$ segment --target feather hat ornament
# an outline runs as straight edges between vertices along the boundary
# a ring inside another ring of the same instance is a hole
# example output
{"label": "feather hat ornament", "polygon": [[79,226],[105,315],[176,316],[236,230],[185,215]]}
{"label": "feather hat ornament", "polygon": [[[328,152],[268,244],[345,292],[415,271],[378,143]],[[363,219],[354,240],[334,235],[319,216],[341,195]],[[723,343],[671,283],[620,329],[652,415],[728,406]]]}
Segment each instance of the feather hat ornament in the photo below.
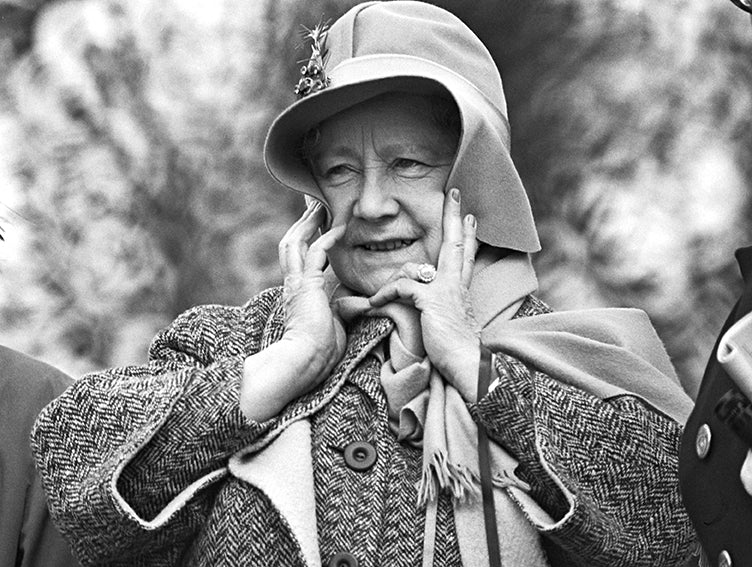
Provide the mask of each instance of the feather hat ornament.
{"label": "feather hat ornament", "polygon": [[295,88],[295,94],[300,98],[319,91],[330,85],[330,80],[327,76],[324,68],[328,55],[328,51],[326,44],[329,28],[329,21],[325,22],[320,22],[311,29],[307,28],[303,25],[303,34],[304,40],[310,41],[311,53],[309,60],[300,68],[301,77]]}

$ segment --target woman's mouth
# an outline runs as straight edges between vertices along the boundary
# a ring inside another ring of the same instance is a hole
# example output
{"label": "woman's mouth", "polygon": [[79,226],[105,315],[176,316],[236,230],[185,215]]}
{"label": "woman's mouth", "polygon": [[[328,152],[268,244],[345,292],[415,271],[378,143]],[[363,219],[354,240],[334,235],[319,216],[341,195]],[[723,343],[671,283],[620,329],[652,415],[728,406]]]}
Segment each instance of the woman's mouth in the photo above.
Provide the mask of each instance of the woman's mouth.
{"label": "woman's mouth", "polygon": [[369,251],[378,252],[391,251],[407,247],[413,244],[416,240],[412,239],[393,239],[391,240],[373,242],[369,242],[359,245],[361,247]]}

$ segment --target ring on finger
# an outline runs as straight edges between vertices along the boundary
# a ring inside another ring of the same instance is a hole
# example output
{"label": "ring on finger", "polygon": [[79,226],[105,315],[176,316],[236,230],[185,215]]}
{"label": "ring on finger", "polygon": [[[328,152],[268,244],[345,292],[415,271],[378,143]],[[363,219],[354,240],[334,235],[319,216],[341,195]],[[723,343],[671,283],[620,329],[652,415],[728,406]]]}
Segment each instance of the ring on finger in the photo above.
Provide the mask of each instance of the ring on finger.
{"label": "ring on finger", "polygon": [[425,263],[419,265],[417,271],[417,278],[419,282],[425,283],[429,283],[434,280],[437,272],[435,267],[430,264]]}

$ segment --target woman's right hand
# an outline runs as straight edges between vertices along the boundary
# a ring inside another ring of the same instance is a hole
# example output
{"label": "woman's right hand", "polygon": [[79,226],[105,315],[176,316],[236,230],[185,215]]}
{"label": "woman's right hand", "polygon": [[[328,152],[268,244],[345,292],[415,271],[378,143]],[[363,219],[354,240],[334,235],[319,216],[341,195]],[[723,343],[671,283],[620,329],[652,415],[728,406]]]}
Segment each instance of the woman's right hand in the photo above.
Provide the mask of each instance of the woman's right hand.
{"label": "woman's right hand", "polygon": [[277,415],[288,403],[321,383],[344,354],[346,339],[343,324],[332,311],[323,273],[326,262],[326,253],[344,233],[345,226],[334,227],[311,243],[318,229],[326,218],[322,204],[314,201],[290,228],[279,243],[279,258],[284,280],[283,296],[285,313],[285,330],[281,340],[246,359],[240,398],[241,408],[246,416],[256,421],[263,421]]}
{"label": "woman's right hand", "polygon": [[325,220],[325,210],[320,202],[314,201],[291,227],[279,243],[279,258],[284,281],[285,330],[283,340],[292,342],[311,367],[311,373],[322,380],[344,354],[346,337],[342,323],[331,310],[323,273],[326,263],[326,253],[344,233],[345,226],[334,227],[310,244],[318,229]]}

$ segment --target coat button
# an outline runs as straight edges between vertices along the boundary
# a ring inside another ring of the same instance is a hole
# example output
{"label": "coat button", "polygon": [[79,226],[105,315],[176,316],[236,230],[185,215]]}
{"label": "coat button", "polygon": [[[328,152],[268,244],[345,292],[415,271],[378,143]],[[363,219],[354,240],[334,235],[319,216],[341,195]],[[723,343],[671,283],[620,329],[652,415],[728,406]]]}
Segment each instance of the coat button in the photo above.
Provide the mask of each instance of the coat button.
{"label": "coat button", "polygon": [[733,563],[730,555],[727,551],[723,550],[719,555],[718,564],[719,567],[732,567]]}
{"label": "coat button", "polygon": [[344,455],[346,465],[353,470],[362,472],[371,468],[376,461],[377,455],[376,451],[373,445],[367,442],[361,441],[356,441],[345,446]]}
{"label": "coat button", "polygon": [[702,424],[698,430],[695,442],[696,455],[701,459],[704,459],[708,454],[710,450],[712,436],[710,427],[706,424]]}
{"label": "coat button", "polygon": [[330,560],[327,565],[327,567],[358,567],[358,560],[352,555],[346,552],[341,552],[334,555]]}

